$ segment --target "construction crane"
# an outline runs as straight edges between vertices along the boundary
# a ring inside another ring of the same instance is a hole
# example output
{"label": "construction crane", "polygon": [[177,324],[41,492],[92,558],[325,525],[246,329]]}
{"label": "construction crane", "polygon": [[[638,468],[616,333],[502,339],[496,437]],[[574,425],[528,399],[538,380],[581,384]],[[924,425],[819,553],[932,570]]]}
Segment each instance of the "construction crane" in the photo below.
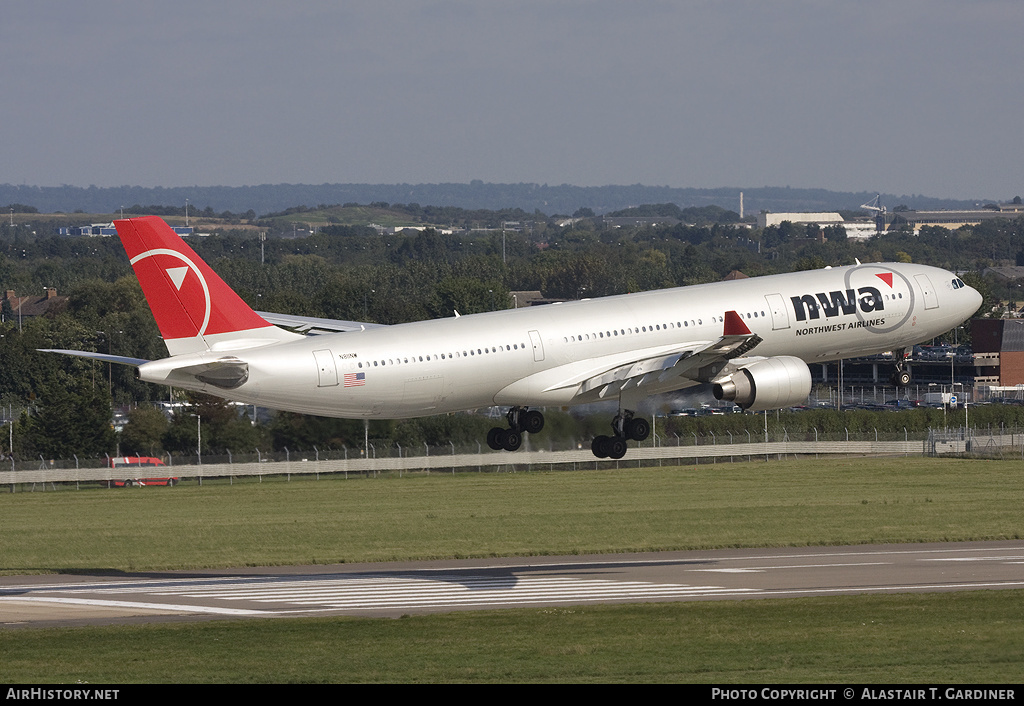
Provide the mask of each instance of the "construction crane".
{"label": "construction crane", "polygon": [[867,203],[860,206],[860,208],[867,210],[876,212],[878,214],[886,214],[886,208],[880,204],[880,194],[876,194],[875,198]]}

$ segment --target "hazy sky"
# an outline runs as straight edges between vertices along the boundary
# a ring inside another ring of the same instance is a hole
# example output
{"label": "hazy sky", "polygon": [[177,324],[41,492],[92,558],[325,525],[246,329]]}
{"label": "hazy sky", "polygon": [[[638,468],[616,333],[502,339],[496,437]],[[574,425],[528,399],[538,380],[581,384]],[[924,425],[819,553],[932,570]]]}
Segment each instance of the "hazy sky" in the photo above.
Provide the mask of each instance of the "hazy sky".
{"label": "hazy sky", "polygon": [[0,183],[39,185],[233,186],[272,183],[530,182],[587,186],[636,183],[679,187],[790,186],[963,198],[1005,199],[1024,192],[1024,3],[1019,0],[907,0],[827,2],[823,0],[439,0],[221,1],[5,0],[0,26]]}

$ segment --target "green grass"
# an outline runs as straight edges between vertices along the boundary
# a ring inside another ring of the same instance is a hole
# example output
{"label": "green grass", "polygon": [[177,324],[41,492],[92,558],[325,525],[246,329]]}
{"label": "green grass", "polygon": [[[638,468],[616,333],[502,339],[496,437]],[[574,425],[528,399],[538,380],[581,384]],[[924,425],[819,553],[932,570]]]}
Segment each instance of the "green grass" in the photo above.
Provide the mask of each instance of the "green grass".
{"label": "green grass", "polygon": [[473,474],[284,481],[150,488],[0,494],[0,572],[17,574],[109,569],[118,571],[372,561],[426,558],[589,553],[753,546],[782,546],[1018,538],[1024,535],[1024,469],[1018,462],[904,459],[828,459],[623,470],[503,474]]}
{"label": "green grass", "polygon": [[[1024,469],[1019,462],[901,459],[832,459],[559,473],[475,474],[256,482],[154,488],[0,494],[0,570],[10,574],[58,571],[138,570],[496,555],[554,554],[719,547],[1019,538],[1023,531]],[[389,619],[262,619],[57,629],[0,630],[1,682],[671,682],[1019,682],[1024,676],[1022,590],[930,594],[679,603],[468,612]]]}
{"label": "green grass", "polygon": [[420,616],[398,619],[314,619],[199,622],[140,626],[0,631],[0,654],[4,654],[3,681],[19,683],[235,682],[239,683],[342,682],[574,682],[830,683],[1019,683],[1024,677],[1020,655],[1022,591],[981,591],[939,594],[713,602],[509,610]]}

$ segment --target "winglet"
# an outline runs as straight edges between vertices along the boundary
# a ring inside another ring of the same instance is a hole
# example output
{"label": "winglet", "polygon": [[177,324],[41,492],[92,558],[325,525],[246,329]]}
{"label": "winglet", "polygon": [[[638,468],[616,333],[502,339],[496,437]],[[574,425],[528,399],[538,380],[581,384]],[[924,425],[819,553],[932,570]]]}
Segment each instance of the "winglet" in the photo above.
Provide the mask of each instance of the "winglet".
{"label": "winglet", "polygon": [[722,334],[726,336],[747,335],[752,334],[737,312],[733,310],[725,312],[724,333]]}

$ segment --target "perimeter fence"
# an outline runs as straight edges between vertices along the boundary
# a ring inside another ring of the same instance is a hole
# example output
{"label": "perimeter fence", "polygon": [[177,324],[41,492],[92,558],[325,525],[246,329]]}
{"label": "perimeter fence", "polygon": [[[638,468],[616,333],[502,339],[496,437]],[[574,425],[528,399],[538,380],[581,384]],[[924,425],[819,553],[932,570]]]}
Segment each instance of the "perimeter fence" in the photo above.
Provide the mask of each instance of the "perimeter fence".
{"label": "perimeter fence", "polygon": [[252,453],[229,453],[218,456],[161,456],[164,466],[112,467],[109,458],[48,460],[41,457],[34,460],[3,459],[0,469],[0,484],[11,492],[65,485],[110,485],[127,479],[171,477],[200,484],[205,480],[262,480],[269,477],[290,479],[294,476],[372,476],[381,474],[546,471],[700,464],[806,457],[865,456],[933,456],[954,454],[993,458],[1024,458],[1024,430],[960,428],[913,433],[849,432],[822,434],[816,432],[756,434],[752,432],[662,437],[656,435],[639,445],[632,445],[622,460],[595,459],[588,446],[578,443],[531,444],[528,438],[522,450],[512,453],[487,449],[478,444],[472,446],[412,447],[369,442],[368,448],[265,452],[255,448]]}

